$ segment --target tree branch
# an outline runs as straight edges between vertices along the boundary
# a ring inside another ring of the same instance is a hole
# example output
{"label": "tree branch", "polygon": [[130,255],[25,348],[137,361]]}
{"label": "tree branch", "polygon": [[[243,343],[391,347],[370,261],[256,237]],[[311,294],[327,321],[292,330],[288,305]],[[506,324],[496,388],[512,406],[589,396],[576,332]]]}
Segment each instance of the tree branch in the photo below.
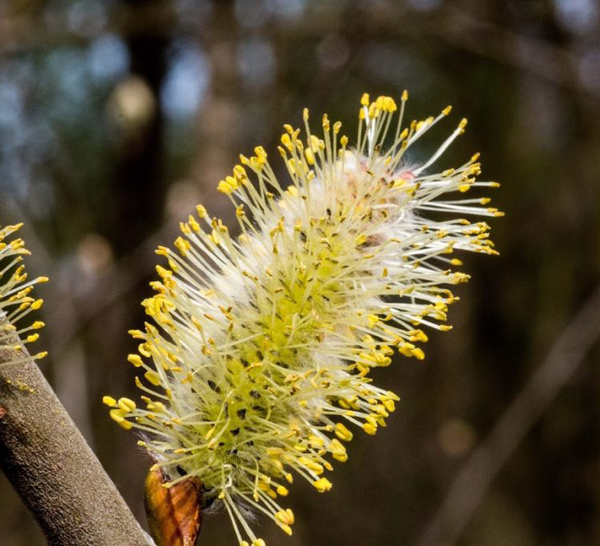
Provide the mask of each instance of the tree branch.
{"label": "tree branch", "polygon": [[435,546],[456,544],[497,475],[537,421],[577,370],[587,354],[597,342],[600,335],[600,287],[598,287],[564,330],[537,371],[502,415],[488,436],[476,450],[459,473],[449,490],[442,505],[419,542],[419,546]]}
{"label": "tree branch", "polygon": [[150,542],[128,508],[123,499],[54,393],[33,359],[25,364],[9,364],[13,360],[23,357],[23,351],[17,354],[13,349],[0,348],[0,466],[38,522],[51,545],[56,546],[148,546]]}

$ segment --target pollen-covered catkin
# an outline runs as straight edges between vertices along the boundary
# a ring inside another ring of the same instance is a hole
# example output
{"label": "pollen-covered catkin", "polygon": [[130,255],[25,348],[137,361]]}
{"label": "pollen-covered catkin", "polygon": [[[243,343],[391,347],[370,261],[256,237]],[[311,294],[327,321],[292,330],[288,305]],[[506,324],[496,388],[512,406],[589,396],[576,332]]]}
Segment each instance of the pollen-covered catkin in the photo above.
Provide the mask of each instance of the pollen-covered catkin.
{"label": "pollen-covered catkin", "polygon": [[22,319],[32,311],[38,310],[43,305],[43,300],[34,298],[31,295],[35,285],[47,281],[47,277],[40,277],[28,281],[28,276],[22,263],[23,256],[31,253],[26,249],[22,239],[11,236],[23,226],[19,224],[0,227],[0,350],[7,349],[14,352],[9,361],[0,366],[18,364],[35,359],[40,359],[46,356],[47,352],[39,352],[31,357],[27,355],[23,348],[25,344],[32,343],[38,340],[39,336],[38,332],[45,324],[40,321],[36,321],[26,326],[21,325]]}
{"label": "pollen-covered catkin", "polygon": [[[265,513],[287,534],[292,534],[293,512],[279,504],[296,476],[309,480],[320,493],[333,487],[325,473],[332,470],[332,460],[344,462],[348,457],[344,443],[350,441],[356,428],[374,435],[395,407],[397,395],[376,386],[369,375],[373,368],[389,366],[393,352],[423,360],[424,354],[418,343],[428,341],[423,326],[445,331],[448,305],[456,300],[449,287],[469,279],[466,274],[452,270],[462,262],[452,254],[459,250],[496,254],[485,222],[472,223],[462,215],[498,216],[502,213],[486,206],[488,198],[462,198],[472,187],[496,187],[497,183],[476,181],[480,171],[477,154],[458,168],[430,174],[430,168],[467,125],[464,119],[427,162],[417,166],[406,161],[406,152],[426,131],[451,112],[448,106],[439,116],[403,125],[406,92],[399,107],[391,97],[360,100],[358,138],[354,148],[341,132],[341,124],[323,116],[320,128],[314,135],[304,112],[305,133],[286,124],[279,149],[290,179],[284,183],[277,177],[262,146],[250,157],[240,156],[240,164],[217,187],[232,200],[241,232],[235,239],[220,219],[212,218],[202,205],[182,226],[173,249],[160,247],[157,252],[166,259],[166,266],[156,267],[161,280],[151,283],[157,294],[142,303],[153,322],[131,334],[140,341],[139,352],[128,359],[141,372],[135,383],[143,392],[143,408],[127,398],[104,397],[113,419],[125,428],[136,428],[146,436],[141,442],[173,484],[192,476],[200,477],[206,496],[220,500],[230,515],[240,546],[260,546],[265,542],[256,536],[247,518],[249,509]],[[424,217],[430,211],[435,212],[434,219]]]}

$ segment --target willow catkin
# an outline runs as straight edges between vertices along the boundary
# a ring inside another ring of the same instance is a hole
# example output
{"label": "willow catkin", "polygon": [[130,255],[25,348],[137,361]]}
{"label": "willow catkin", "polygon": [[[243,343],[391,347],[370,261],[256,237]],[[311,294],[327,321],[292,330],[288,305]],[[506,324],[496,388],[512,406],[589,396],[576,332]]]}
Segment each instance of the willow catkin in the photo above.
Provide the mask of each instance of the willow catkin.
{"label": "willow catkin", "polygon": [[[397,395],[372,384],[371,369],[390,365],[394,350],[408,357],[424,358],[420,343],[428,340],[423,326],[446,331],[447,306],[456,300],[449,287],[467,280],[469,276],[452,268],[462,264],[452,253],[461,250],[495,254],[485,222],[472,223],[462,215],[501,216],[484,198],[462,198],[472,187],[495,187],[498,183],[475,181],[480,169],[477,155],[458,168],[430,174],[430,167],[466,126],[465,119],[424,165],[413,165],[406,160],[406,150],[449,112],[449,106],[438,116],[401,125],[407,94],[403,94],[400,111],[391,97],[361,98],[357,146],[351,147],[340,126],[323,116],[321,135],[312,134],[305,111],[305,134],[286,125],[279,150],[289,174],[290,184],[278,180],[261,146],[250,159],[241,155],[241,163],[217,188],[232,199],[242,234],[233,239],[220,219],[210,217],[203,206],[181,226],[182,234],[171,249],[160,247],[157,252],[167,259],[167,267],[157,266],[160,281],[152,283],[157,295],[142,302],[153,323],[131,334],[140,341],[139,352],[128,359],[144,375],[135,380],[143,393],[144,408],[127,398],[104,397],[115,422],[145,433],[142,442],[173,485],[192,476],[200,478],[207,497],[220,500],[229,513],[240,545],[263,545],[249,524],[249,511],[263,512],[290,535],[294,513],[280,504],[295,476],[309,480],[320,493],[333,487],[324,472],[332,470],[331,460],[346,461],[345,443],[352,439],[354,428],[373,435],[393,410]],[[435,220],[424,217],[432,210]]]}

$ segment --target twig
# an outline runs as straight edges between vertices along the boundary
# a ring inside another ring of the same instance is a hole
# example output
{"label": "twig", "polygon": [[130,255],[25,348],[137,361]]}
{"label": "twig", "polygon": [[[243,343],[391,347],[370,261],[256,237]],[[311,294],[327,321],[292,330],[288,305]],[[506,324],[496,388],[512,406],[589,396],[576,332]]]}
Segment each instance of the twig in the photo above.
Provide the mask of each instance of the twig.
{"label": "twig", "polygon": [[46,536],[49,544],[55,546],[148,546],[149,541],[129,510],[126,504],[64,409],[34,362],[10,364],[12,360],[23,357],[24,353],[5,348],[0,350],[0,466],[38,522]]}
{"label": "twig", "polygon": [[458,475],[448,492],[443,503],[419,543],[420,546],[435,546],[456,544],[485,495],[494,479],[531,429],[575,372],[600,335],[600,286],[580,310],[560,336],[544,361],[527,384],[502,415],[488,436],[472,455]]}

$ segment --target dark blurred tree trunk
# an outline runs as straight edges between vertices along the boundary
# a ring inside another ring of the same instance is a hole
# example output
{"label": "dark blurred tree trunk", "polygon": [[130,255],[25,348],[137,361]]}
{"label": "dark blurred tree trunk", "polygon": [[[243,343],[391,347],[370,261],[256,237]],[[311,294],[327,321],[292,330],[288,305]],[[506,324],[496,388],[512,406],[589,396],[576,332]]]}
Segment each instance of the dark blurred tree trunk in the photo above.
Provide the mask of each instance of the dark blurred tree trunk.
{"label": "dark blurred tree trunk", "polygon": [[146,86],[153,99],[153,108],[146,119],[140,120],[136,127],[124,129],[125,134],[121,143],[120,156],[112,182],[115,199],[113,210],[107,212],[111,217],[109,237],[115,248],[117,256],[130,251],[161,225],[165,190],[163,163],[165,121],[160,106],[160,91],[167,72],[167,51],[170,44],[169,17],[172,6],[168,0],[149,2],[145,0],[122,0],[127,16],[128,31],[125,36],[130,56],[130,76]]}
{"label": "dark blurred tree trunk", "polygon": [[[138,254],[146,241],[162,226],[166,188],[164,166],[165,144],[165,118],[160,106],[160,94],[168,69],[168,55],[174,18],[172,1],[120,0],[120,33],[128,48],[130,60],[130,75],[113,90],[113,102],[120,100],[126,103],[115,120],[119,130],[118,154],[111,179],[107,182],[112,202],[106,211],[105,234],[114,249],[117,259]],[[153,269],[146,262],[134,264],[127,274],[132,287],[97,319],[86,332],[91,416],[96,421],[106,420],[106,414],[98,409],[106,384],[101,376],[109,373],[113,377],[129,374],[130,393],[134,390],[132,372],[125,364],[126,355],[135,345],[126,335],[127,330],[143,323],[143,311],[140,302],[151,293],[147,285]],[[140,457],[140,453],[126,449],[132,439],[99,425],[94,429],[100,431],[96,440],[98,445],[112,444],[116,451],[129,454],[118,458],[107,458],[102,462],[121,486],[136,515],[141,515],[143,509],[141,479],[151,462]]]}
{"label": "dark blurred tree trunk", "polygon": [[211,81],[206,100],[198,115],[200,142],[197,161],[193,168],[194,178],[200,182],[206,203],[214,214],[220,214],[219,203],[228,204],[216,190],[217,181],[224,177],[234,166],[240,143],[240,121],[244,98],[240,91],[241,85],[236,54],[238,38],[238,29],[233,0],[213,0],[211,19],[199,29],[200,37],[205,46],[206,52],[210,61]]}

